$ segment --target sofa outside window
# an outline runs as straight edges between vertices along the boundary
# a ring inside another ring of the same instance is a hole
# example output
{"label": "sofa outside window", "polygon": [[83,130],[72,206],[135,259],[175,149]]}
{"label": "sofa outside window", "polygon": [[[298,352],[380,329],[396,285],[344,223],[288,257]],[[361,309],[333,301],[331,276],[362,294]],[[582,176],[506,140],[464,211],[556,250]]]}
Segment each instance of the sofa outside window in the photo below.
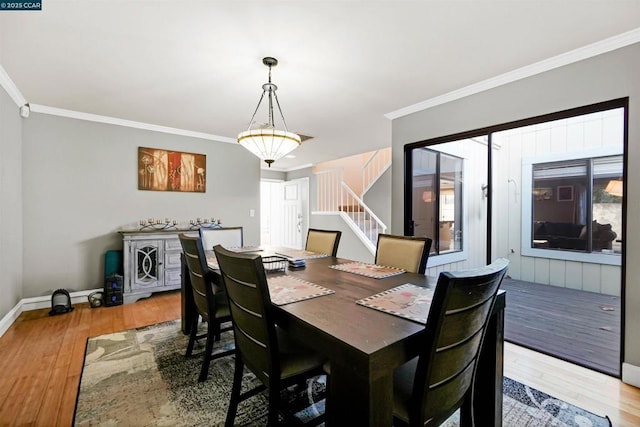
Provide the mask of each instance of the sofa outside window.
{"label": "sofa outside window", "polygon": [[[534,234],[533,238],[536,242],[535,247],[541,247],[553,249],[561,249],[585,251],[588,246],[587,226],[582,224],[542,221],[538,221],[534,223]],[[595,252],[604,249],[612,249],[612,242],[616,239],[617,235],[612,229],[611,224],[600,224],[596,221],[592,222],[592,250]],[[539,244],[544,241],[544,245]]]}

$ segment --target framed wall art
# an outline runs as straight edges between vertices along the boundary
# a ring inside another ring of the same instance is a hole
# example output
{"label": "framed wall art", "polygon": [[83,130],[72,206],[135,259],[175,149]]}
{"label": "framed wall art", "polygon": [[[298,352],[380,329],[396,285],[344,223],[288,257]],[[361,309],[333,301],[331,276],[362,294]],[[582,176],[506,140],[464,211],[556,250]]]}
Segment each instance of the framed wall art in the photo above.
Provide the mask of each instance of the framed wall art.
{"label": "framed wall art", "polygon": [[558,186],[557,189],[557,201],[573,201],[574,196],[573,193],[573,186]]}
{"label": "framed wall art", "polygon": [[142,147],[138,147],[138,189],[154,191],[206,192],[206,155],[185,152],[171,151],[161,149]]}

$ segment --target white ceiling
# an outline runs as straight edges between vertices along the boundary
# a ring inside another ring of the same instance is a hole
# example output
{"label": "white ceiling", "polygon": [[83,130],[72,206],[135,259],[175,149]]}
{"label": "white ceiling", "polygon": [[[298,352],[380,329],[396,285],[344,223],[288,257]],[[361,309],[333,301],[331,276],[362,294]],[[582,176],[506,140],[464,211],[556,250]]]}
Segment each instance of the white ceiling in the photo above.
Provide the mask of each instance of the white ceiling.
{"label": "white ceiling", "polygon": [[[391,123],[386,114],[620,34],[640,28],[640,1],[607,0],[399,1],[165,1],[99,0],[67,1],[43,0],[43,11],[0,12],[0,64],[29,104],[64,109],[215,135],[229,141],[246,128],[268,76],[261,58],[274,55],[281,63],[272,71],[289,130],[316,137],[292,153],[297,158],[277,160],[273,168],[285,170],[391,145]],[[256,120],[267,122],[264,111]]]}

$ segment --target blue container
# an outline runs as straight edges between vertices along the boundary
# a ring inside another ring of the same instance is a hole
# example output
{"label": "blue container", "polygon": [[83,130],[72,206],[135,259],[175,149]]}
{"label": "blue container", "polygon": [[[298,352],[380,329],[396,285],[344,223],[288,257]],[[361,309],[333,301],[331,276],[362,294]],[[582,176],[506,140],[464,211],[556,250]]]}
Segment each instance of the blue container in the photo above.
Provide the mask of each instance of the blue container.
{"label": "blue container", "polygon": [[123,276],[123,250],[108,250],[105,255],[105,261],[104,276],[105,280],[111,276],[118,275]]}

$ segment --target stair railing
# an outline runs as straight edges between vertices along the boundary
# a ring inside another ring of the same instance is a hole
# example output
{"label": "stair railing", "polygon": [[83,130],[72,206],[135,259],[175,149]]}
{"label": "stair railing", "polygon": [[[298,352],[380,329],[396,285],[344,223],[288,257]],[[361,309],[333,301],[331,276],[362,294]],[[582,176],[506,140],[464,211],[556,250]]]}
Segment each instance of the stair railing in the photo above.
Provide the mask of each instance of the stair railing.
{"label": "stair railing", "polygon": [[362,190],[361,197],[365,194],[383,173],[390,167],[391,163],[392,150],[391,147],[375,151],[363,165],[361,169],[362,171]]}
{"label": "stair railing", "polygon": [[339,214],[372,252],[375,253],[378,234],[386,232],[387,227],[371,210],[362,200],[343,180],[343,172],[341,168],[322,171],[316,173],[318,193],[317,207],[316,212]]}
{"label": "stair railing", "polygon": [[322,171],[316,172],[317,188],[317,212],[326,212],[337,213],[341,198],[341,184],[343,181],[343,173],[342,169],[331,169]]}
{"label": "stair railing", "polygon": [[378,235],[386,232],[387,227],[346,183],[342,182],[341,208],[340,212],[341,216],[349,218],[366,239],[365,242],[372,253],[375,253]]}

